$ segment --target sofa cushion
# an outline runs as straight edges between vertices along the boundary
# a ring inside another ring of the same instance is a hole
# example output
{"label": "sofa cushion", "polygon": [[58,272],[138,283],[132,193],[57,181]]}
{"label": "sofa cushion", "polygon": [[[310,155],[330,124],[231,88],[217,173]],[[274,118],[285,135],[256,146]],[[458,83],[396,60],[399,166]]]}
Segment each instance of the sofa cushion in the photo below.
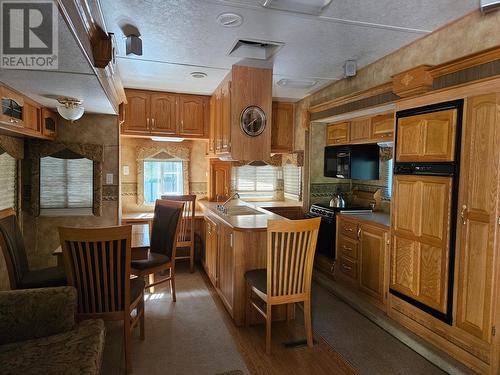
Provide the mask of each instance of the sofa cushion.
{"label": "sofa cushion", "polygon": [[101,365],[105,338],[105,329],[103,320],[86,320],[77,325],[73,330],[55,335],[42,338],[13,343],[0,346],[0,366],[2,375],[27,374],[68,374],[99,374]]}

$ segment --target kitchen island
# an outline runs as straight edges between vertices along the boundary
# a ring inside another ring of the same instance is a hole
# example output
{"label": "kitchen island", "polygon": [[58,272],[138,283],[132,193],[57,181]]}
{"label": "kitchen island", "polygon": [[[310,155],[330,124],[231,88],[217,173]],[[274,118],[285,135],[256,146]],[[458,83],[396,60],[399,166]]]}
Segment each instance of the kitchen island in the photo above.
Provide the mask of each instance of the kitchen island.
{"label": "kitchen island", "polygon": [[[257,205],[239,200],[232,200],[227,206],[228,211],[226,215],[217,209],[218,202],[198,201],[205,215],[206,230],[204,268],[210,280],[236,325],[243,325],[245,321],[245,310],[246,288],[244,276],[246,271],[261,268],[266,268],[267,224],[267,220],[288,220],[283,217],[261,208]],[[287,310],[286,306],[278,306],[273,313],[273,319],[280,320],[285,319]],[[252,321],[258,320],[256,316],[252,315]]]}

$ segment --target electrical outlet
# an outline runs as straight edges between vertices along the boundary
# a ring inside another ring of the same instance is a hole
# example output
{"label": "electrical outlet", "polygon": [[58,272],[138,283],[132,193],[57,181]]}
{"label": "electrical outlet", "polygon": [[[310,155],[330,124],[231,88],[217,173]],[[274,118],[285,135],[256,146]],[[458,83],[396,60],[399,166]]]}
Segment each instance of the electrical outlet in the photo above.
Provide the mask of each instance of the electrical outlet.
{"label": "electrical outlet", "polygon": [[113,183],[113,174],[111,173],[107,173],[106,176],[106,184],[108,185],[112,185]]}
{"label": "electrical outlet", "polygon": [[130,172],[129,167],[128,165],[124,165],[123,168],[123,174],[124,176],[128,176]]}

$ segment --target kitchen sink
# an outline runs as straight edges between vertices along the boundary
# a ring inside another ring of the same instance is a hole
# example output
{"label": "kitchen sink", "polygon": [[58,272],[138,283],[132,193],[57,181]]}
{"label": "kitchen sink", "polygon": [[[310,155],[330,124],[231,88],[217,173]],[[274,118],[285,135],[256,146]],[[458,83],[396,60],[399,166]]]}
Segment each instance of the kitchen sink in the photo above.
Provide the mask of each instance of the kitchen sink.
{"label": "kitchen sink", "polygon": [[237,206],[233,206],[227,207],[227,211],[225,214],[229,216],[233,216],[252,215],[262,215],[266,214],[260,211],[244,205],[235,205]]}

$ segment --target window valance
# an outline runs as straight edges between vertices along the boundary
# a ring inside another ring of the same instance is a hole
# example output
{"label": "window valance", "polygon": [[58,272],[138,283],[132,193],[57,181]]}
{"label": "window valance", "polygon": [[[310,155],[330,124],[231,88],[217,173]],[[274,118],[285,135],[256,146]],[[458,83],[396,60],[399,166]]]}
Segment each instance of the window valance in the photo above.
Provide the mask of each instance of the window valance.
{"label": "window valance", "polygon": [[19,138],[12,137],[4,135],[0,135],[0,155],[5,152],[14,158],[20,160],[24,158],[24,140]]}

